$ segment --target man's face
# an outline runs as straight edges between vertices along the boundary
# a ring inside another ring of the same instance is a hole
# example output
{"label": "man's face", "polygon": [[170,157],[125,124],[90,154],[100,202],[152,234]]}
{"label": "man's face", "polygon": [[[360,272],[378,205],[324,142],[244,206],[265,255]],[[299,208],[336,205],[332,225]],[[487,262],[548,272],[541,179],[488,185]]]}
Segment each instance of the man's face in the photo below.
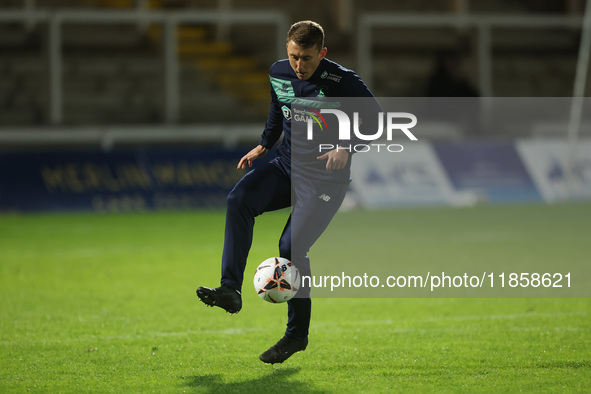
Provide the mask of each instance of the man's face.
{"label": "man's face", "polygon": [[297,77],[301,80],[306,80],[310,78],[319,65],[321,60],[325,57],[327,51],[326,47],[319,50],[316,46],[308,48],[303,48],[293,41],[289,41],[287,45],[287,51],[289,62]]}

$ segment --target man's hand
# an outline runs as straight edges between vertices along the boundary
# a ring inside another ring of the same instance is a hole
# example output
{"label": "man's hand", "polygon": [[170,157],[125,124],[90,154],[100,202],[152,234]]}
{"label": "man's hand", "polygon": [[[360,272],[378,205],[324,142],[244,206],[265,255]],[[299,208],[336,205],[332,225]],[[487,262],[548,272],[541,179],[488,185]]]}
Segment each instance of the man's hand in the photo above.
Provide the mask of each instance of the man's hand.
{"label": "man's hand", "polygon": [[346,166],[349,156],[349,152],[342,148],[340,149],[334,149],[322,155],[317,157],[318,160],[327,160],[326,165],[326,171],[338,170],[342,169]]}
{"label": "man's hand", "polygon": [[248,153],[242,157],[237,166],[237,169],[245,169],[248,164],[248,167],[252,167],[252,163],[254,160],[264,156],[269,150],[261,145],[259,145],[253,149]]}

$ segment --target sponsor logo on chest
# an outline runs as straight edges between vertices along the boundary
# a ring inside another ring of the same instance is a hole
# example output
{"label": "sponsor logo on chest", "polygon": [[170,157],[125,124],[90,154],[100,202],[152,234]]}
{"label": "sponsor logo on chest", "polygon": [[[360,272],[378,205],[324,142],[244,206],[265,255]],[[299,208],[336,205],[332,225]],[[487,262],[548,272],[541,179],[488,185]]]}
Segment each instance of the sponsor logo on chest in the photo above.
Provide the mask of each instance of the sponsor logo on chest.
{"label": "sponsor logo on chest", "polygon": [[325,79],[333,81],[337,83],[338,83],[341,81],[342,77],[342,75],[338,75],[336,74],[330,73],[325,70],[326,71],[323,71],[320,77],[321,79]]}

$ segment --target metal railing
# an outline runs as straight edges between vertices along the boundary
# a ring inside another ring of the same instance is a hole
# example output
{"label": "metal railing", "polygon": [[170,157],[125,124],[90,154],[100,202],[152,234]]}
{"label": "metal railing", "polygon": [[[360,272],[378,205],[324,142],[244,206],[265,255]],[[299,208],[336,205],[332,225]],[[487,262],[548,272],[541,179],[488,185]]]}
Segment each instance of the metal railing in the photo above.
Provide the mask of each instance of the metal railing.
{"label": "metal railing", "polygon": [[61,125],[63,118],[63,64],[62,43],[62,26],[66,23],[78,23],[82,22],[111,24],[118,23],[147,24],[154,23],[163,25],[164,87],[164,111],[166,123],[174,124],[178,121],[180,104],[179,91],[179,68],[176,31],[179,24],[200,24],[207,23],[224,25],[237,24],[267,24],[275,27],[275,48],[278,58],[285,57],[285,35],[289,27],[287,16],[283,12],[269,11],[196,11],[192,10],[174,11],[148,11],[141,8],[117,11],[103,10],[40,10],[29,6],[23,10],[0,11],[0,22],[22,22],[28,26],[40,23],[48,24],[47,55],[48,59],[49,109],[49,122],[53,125]]}
{"label": "metal railing", "polygon": [[400,27],[427,28],[431,27],[474,28],[478,31],[478,41],[477,48],[479,89],[482,96],[489,97],[494,96],[492,76],[492,50],[491,31],[495,28],[525,28],[529,29],[552,28],[566,28],[581,29],[583,18],[579,16],[521,16],[499,15],[439,15],[367,13],[360,16],[357,33],[357,62],[359,75],[371,86],[373,81],[374,58],[372,52],[372,44],[373,40],[372,29],[380,27]]}

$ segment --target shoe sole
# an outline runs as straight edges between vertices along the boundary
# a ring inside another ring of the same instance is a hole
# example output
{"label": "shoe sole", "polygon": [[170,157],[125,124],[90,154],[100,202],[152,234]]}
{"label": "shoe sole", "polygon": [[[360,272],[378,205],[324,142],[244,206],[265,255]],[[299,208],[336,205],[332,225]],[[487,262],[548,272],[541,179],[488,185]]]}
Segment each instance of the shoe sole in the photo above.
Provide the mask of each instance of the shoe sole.
{"label": "shoe sole", "polygon": [[263,355],[261,354],[259,357],[260,360],[265,363],[270,364],[274,364],[278,363],[281,364],[288,359],[293,355],[298,352],[306,350],[307,346],[306,346],[301,349],[295,351],[288,356],[279,361],[279,360],[268,360],[263,359]]}
{"label": "shoe sole", "polygon": [[221,307],[215,303],[215,300],[207,290],[202,287],[198,288],[196,292],[199,300],[205,304],[207,306],[212,307],[217,306],[225,310],[232,315],[237,313],[240,312],[233,309],[229,310]]}

